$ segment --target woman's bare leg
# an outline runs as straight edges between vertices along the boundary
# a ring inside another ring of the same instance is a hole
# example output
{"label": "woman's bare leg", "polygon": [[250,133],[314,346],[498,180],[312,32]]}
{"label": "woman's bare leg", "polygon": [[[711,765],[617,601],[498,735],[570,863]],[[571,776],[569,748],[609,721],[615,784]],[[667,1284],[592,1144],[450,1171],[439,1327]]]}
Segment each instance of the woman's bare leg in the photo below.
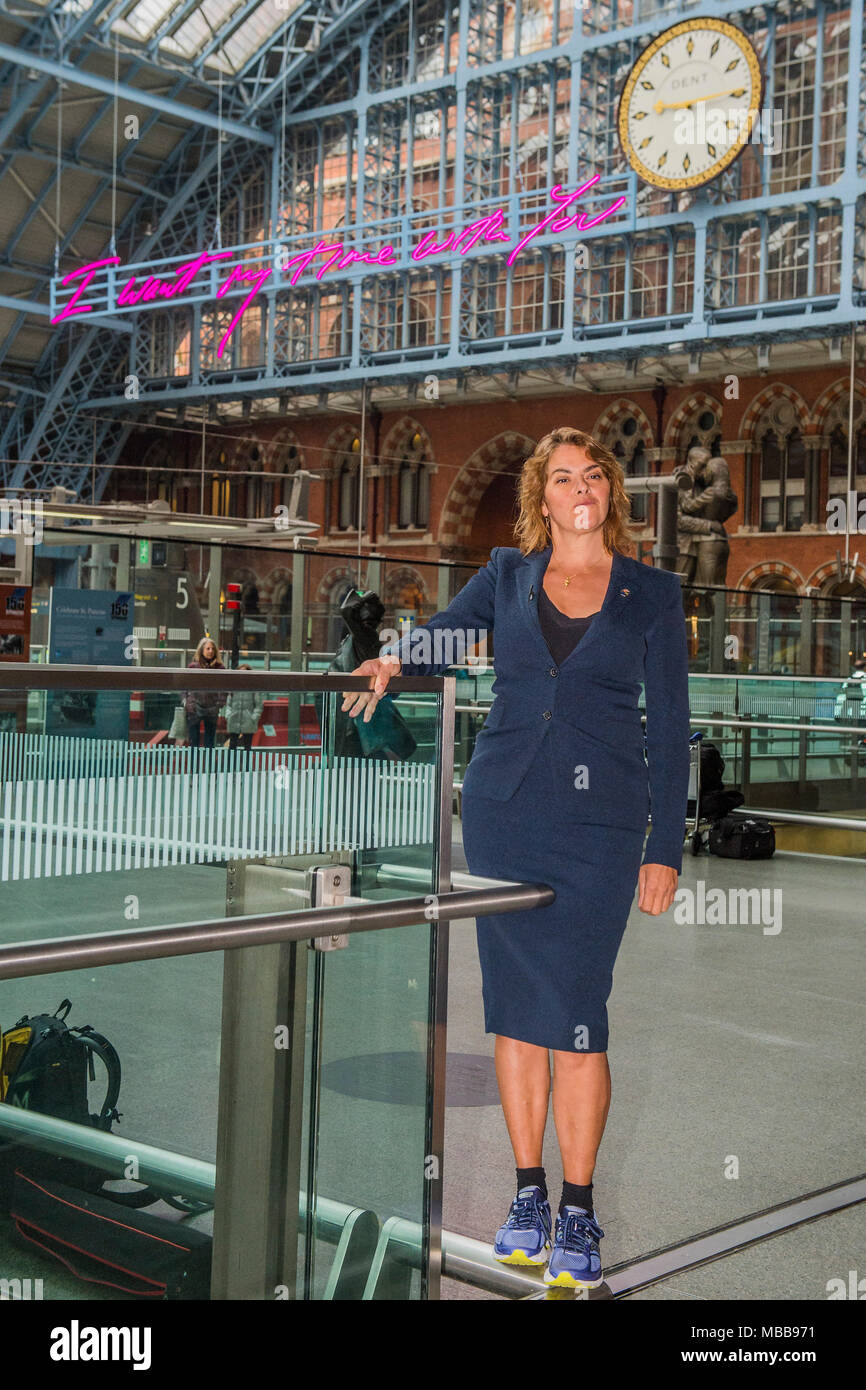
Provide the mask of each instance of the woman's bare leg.
{"label": "woman's bare leg", "polygon": [[517,1168],[541,1167],[543,1139],[548,1113],[550,1089],[550,1062],[548,1048],[497,1035],[495,1041],[495,1067],[502,1105]]}
{"label": "woman's bare leg", "polygon": [[583,1186],[591,1183],[598,1151],[609,1111],[611,1094],[611,1079],[606,1053],[573,1053],[553,1051],[553,1113],[562,1160],[564,1180]]}

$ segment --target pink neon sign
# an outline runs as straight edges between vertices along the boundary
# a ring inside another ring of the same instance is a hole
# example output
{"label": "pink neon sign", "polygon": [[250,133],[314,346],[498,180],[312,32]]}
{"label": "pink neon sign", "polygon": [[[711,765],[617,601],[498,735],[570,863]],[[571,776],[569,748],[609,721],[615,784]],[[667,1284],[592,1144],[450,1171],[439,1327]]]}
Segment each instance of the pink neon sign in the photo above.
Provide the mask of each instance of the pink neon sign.
{"label": "pink neon sign", "polygon": [[[379,270],[398,264],[399,257],[390,243],[375,252],[359,251],[340,243],[319,239],[312,247],[281,262],[277,274],[288,274],[292,286],[308,271],[321,281],[330,270],[344,270],[357,262]],[[203,268],[231,255],[231,251],[203,252],[182,268],[171,267],[164,277],[146,276],[138,284],[134,275],[130,277],[116,296],[116,308],[153,307],[182,295]],[[557,206],[515,243],[505,261],[510,267],[522,251],[539,235],[546,232],[557,234],[573,228],[582,233],[611,217],[627,200],[623,195],[595,216],[567,210],[601,178],[597,174],[570,193],[557,184],[548,193]],[[409,255],[418,264],[451,252],[463,256],[478,244],[512,244],[513,238],[505,229],[505,216],[501,208],[449,234],[437,244],[435,230],[424,234]],[[252,265],[242,262],[232,265],[216,292],[217,299],[232,291],[251,286],[219,342],[217,357],[221,357],[238,322],[276,270],[272,265]],[[100,269],[121,264],[118,256],[86,264],[62,279],[63,287],[78,282],[70,300],[50,322],[55,325],[64,319],[93,312],[93,306],[80,301]],[[322,258],[321,262],[314,271],[312,264]]]}

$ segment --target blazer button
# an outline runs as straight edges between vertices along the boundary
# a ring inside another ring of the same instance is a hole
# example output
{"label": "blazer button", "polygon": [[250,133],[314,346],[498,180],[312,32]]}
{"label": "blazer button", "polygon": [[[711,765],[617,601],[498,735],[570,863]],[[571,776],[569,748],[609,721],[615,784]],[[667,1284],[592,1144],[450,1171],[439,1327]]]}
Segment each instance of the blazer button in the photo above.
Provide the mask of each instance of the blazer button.
{"label": "blazer button", "polygon": [[549,673],[551,677],[556,677],[558,674],[558,669],[554,666],[549,669]]}
{"label": "blazer button", "polygon": [[552,716],[552,711],[548,710],[544,711],[542,716],[545,720],[549,720]]}

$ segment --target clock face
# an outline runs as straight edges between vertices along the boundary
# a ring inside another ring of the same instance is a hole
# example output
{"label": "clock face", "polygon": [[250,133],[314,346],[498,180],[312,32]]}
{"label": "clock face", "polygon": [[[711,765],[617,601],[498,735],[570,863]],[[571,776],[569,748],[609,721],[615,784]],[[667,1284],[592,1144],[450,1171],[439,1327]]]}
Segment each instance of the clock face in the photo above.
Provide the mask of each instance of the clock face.
{"label": "clock face", "polygon": [[632,167],[645,182],[657,187],[674,190],[694,188],[715,178],[737,158],[749,139],[760,109],[762,77],[758,56],[744,32],[721,20],[695,18],[678,24],[658,36],[641,54],[628,78],[620,100],[618,126],[620,142]]}

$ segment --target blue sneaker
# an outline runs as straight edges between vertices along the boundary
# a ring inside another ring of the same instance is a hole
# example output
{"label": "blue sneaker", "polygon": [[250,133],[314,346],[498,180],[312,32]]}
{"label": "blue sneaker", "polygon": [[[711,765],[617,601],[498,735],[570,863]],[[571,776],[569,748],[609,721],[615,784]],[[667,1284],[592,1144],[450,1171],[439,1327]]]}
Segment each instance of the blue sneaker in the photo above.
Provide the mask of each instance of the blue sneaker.
{"label": "blue sneaker", "polygon": [[602,1285],[603,1277],[598,1241],[605,1235],[593,1213],[572,1205],[566,1205],[556,1220],[554,1247],[544,1277],[545,1285],[576,1288],[594,1288]]}
{"label": "blue sneaker", "polygon": [[496,1259],[505,1264],[523,1266],[541,1266],[546,1264],[551,1250],[551,1237],[552,1221],[549,1200],[542,1196],[542,1189],[535,1185],[522,1188],[512,1203],[506,1222],[498,1230],[494,1243],[493,1252]]}

